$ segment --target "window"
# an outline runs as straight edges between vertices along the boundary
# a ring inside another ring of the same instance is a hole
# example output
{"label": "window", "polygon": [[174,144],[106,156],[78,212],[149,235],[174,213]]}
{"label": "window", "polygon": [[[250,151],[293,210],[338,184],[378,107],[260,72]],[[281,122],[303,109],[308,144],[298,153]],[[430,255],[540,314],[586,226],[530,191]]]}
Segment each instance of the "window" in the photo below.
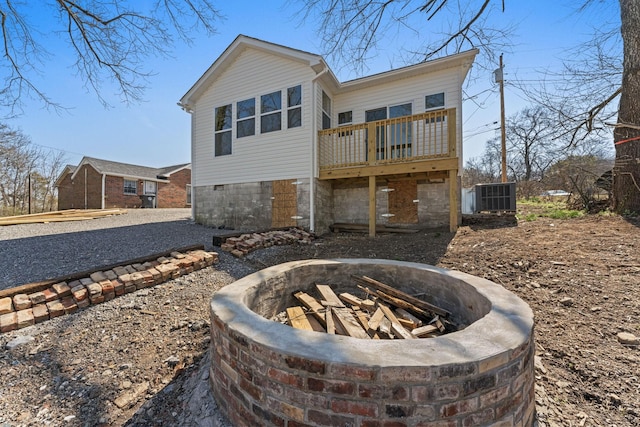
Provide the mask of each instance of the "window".
{"label": "window", "polygon": [[331,98],[322,90],[322,129],[331,129]]}
{"label": "window", "polygon": [[345,111],[347,112],[342,112],[338,114],[338,124],[339,126],[343,125],[347,125],[352,123],[352,111]]}
{"label": "window", "polygon": [[244,101],[237,102],[236,125],[237,138],[255,135],[255,97]]}
{"label": "window", "polygon": [[135,195],[137,194],[137,182],[136,180],[132,180],[124,179],[124,194]]}
{"label": "window", "polygon": [[[411,155],[411,139],[412,129],[411,122],[403,122],[401,123],[392,123],[389,127],[389,137],[390,158],[403,158]],[[389,107],[389,118],[394,118],[406,116],[410,116],[412,113],[412,104],[409,103]]]}
{"label": "window", "polygon": [[[387,126],[384,125],[376,126],[376,156],[378,160],[383,159],[390,159],[411,156],[411,123],[392,123]],[[368,122],[390,119],[412,115],[412,103],[407,103],[388,107],[382,107],[365,111],[365,121]]]}
{"label": "window", "polygon": [[287,127],[290,128],[300,127],[302,125],[301,90],[301,85],[300,85],[287,89]]}
{"label": "window", "polygon": [[434,94],[425,96],[425,109],[427,110],[440,108],[444,108],[445,102],[444,93],[437,93],[439,94]]}
{"label": "window", "polygon": [[266,133],[281,130],[281,116],[282,102],[281,91],[277,91],[269,94],[263,95],[261,97],[260,109],[261,115],[261,133]]}
{"label": "window", "polygon": [[186,203],[187,205],[191,205],[192,197],[191,189],[191,185],[187,183],[186,188]]}
{"label": "window", "polygon": [[214,151],[216,156],[230,155],[232,151],[232,136],[231,132],[232,122],[232,105],[230,104],[215,108],[215,144]]}
{"label": "window", "polygon": [[368,122],[380,120],[385,120],[387,117],[387,108],[385,107],[365,111],[365,121]]}

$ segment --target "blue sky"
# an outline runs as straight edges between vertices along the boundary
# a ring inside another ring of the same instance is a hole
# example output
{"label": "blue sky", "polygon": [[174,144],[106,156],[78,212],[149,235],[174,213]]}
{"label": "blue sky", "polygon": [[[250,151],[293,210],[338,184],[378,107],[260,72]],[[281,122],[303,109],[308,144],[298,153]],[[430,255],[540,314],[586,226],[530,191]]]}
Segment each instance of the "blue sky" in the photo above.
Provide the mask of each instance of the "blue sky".
{"label": "blue sky", "polygon": [[[218,34],[212,36],[196,35],[193,45],[178,44],[172,58],[151,58],[148,65],[155,74],[149,81],[143,104],[125,105],[107,91],[103,94],[114,107],[105,109],[93,92],[87,92],[81,80],[73,73],[64,43],[53,40],[47,47],[55,56],[46,66],[46,72],[39,80],[48,96],[69,109],[61,112],[45,108],[39,100],[26,100],[23,115],[7,122],[12,127],[19,128],[38,146],[64,151],[68,163],[77,164],[83,155],[117,161],[158,167],[190,162],[190,117],[175,104],[180,98],[235,38],[239,33],[315,53],[323,53],[313,22],[302,23],[293,14],[293,9],[282,2],[237,0],[218,4],[226,19],[217,24]],[[532,85],[541,78],[540,72],[545,69],[560,69],[560,60],[569,48],[588,38],[590,27],[602,21],[601,9],[578,16],[573,13],[575,4],[544,0],[533,2],[507,0],[505,13],[494,14],[492,19],[514,24],[513,52],[505,53],[506,104],[507,117],[528,104],[518,92],[507,84],[510,78],[530,80]],[[465,161],[482,153],[486,140],[495,136],[496,123],[500,118],[498,88],[488,70],[464,91],[470,99],[463,103]],[[405,40],[391,39],[367,64],[366,75],[406,65],[396,59],[393,53]],[[339,64],[328,62],[341,81],[358,76],[348,72]],[[52,23],[47,16],[40,16],[42,29]],[[611,6],[613,20],[618,6]]]}

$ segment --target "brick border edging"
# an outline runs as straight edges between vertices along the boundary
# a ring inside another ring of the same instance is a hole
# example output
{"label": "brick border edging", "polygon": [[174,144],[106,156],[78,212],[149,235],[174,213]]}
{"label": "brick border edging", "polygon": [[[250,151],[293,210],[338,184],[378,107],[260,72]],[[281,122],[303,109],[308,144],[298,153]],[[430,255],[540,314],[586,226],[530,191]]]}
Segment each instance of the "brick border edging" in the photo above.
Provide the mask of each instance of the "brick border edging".
{"label": "brick border edging", "polygon": [[218,262],[218,254],[200,249],[183,252],[173,251],[167,256],[161,256],[154,260],[117,266],[89,274],[85,277],[54,283],[44,289],[29,293],[17,293],[12,296],[0,298],[0,334],[23,328],[60,316],[73,313],[80,309],[114,299],[116,297],[144,288],[150,287],[212,265]]}

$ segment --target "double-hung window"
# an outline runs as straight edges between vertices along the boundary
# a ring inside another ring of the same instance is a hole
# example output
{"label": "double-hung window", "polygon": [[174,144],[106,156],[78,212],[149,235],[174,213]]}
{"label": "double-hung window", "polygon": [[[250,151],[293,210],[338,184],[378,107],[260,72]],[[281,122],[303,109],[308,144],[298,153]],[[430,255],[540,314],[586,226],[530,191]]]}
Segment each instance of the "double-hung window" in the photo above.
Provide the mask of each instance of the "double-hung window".
{"label": "double-hung window", "polygon": [[236,124],[237,138],[255,135],[255,98],[237,102]]}
{"label": "double-hung window", "polygon": [[131,195],[136,195],[137,193],[137,181],[135,180],[124,179],[124,194]]}
{"label": "double-hung window", "polygon": [[301,99],[302,94],[301,85],[299,85],[287,89],[287,128],[293,128],[302,126],[302,97]]}
{"label": "double-hung window", "polygon": [[331,129],[331,112],[332,102],[330,97],[322,90],[322,129]]}
{"label": "double-hung window", "polygon": [[232,152],[232,104],[225,105],[215,108],[215,140],[214,155],[216,156],[230,155]]}
{"label": "double-hung window", "polygon": [[260,109],[261,114],[260,121],[261,133],[266,133],[281,130],[282,122],[282,98],[281,91],[277,91],[261,96]]}

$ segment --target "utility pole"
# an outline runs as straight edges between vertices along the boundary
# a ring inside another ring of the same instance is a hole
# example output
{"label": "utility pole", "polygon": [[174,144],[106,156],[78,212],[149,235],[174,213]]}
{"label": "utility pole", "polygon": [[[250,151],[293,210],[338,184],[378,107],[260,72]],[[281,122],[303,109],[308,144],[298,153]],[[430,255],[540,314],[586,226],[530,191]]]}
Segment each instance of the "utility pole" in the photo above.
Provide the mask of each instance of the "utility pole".
{"label": "utility pole", "polygon": [[495,81],[499,83],[500,91],[501,125],[501,171],[502,171],[501,175],[503,183],[507,182],[506,147],[506,127],[504,99],[504,88],[503,65],[503,56],[501,53],[500,58],[500,68],[494,71]]}
{"label": "utility pole", "polygon": [[30,214],[32,213],[31,204],[32,200],[31,199],[32,186],[31,181],[31,174],[29,171],[28,178],[28,214]]}

